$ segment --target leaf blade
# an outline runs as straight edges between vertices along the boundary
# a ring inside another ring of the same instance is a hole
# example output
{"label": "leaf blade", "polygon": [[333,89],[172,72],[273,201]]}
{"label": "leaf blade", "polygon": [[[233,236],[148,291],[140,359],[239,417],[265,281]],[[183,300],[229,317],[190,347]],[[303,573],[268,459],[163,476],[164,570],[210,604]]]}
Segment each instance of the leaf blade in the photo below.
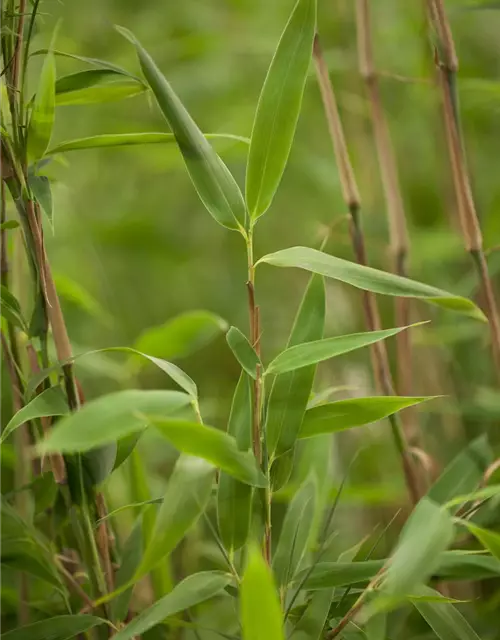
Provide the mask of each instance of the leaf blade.
{"label": "leaf blade", "polygon": [[260,359],[244,334],[236,327],[231,327],[226,335],[226,339],[229,346],[235,357],[243,369],[249,376],[255,380],[257,377],[257,371],[261,364]]}

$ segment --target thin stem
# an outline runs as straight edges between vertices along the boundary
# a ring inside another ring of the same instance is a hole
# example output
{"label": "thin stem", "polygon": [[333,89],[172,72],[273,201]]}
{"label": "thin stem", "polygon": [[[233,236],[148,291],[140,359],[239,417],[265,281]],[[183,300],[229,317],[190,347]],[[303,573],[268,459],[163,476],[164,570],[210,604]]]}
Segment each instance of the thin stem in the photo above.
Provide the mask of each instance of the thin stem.
{"label": "thin stem", "polygon": [[[343,196],[351,218],[350,231],[353,248],[357,262],[364,267],[368,265],[365,242],[361,224],[360,205],[360,197],[349,155],[335,96],[318,37],[316,34],[313,52],[317,78],[322,98],[326,118],[337,162]],[[418,502],[419,493],[416,475],[399,417],[395,414],[389,418],[394,440],[401,459],[406,483],[410,498],[413,503]],[[395,395],[386,347],[382,341],[374,345],[372,351],[372,363],[378,385],[384,395]],[[380,329],[380,321],[376,297],[372,292],[363,291],[363,305],[366,325],[369,331]]]}
{"label": "thin stem", "polygon": [[438,84],[441,90],[443,115],[448,152],[460,225],[465,247],[473,261],[483,290],[485,311],[490,327],[492,355],[497,376],[500,382],[500,319],[484,252],[482,235],[472,192],[464,147],[462,141],[457,97],[456,92],[458,61],[450,25],[444,6],[443,0],[426,0],[428,20],[434,28],[439,42],[439,51],[435,52]]}

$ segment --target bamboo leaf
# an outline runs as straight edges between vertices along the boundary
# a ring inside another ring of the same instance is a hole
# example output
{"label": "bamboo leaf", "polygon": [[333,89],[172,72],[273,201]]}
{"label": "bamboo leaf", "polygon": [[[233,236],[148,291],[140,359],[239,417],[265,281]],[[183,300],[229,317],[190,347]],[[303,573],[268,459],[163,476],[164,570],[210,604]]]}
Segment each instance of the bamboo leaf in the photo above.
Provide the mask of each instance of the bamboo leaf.
{"label": "bamboo leaf", "polygon": [[441,580],[480,580],[500,577],[500,560],[489,555],[483,555],[460,550],[455,551],[450,551],[442,554],[436,573]]}
{"label": "bamboo leaf", "polygon": [[252,451],[240,451],[234,437],[212,427],[193,422],[171,419],[166,419],[149,414],[147,418],[174,447],[185,453],[202,458],[244,483],[258,487],[267,487],[266,479],[259,467]]}
{"label": "bamboo leaf", "polygon": [[268,209],[281,180],[288,158],[293,141],[298,120],[312,53],[313,40],[316,26],[316,0],[298,0],[282,35],[267,74],[260,96],[253,127],[247,168],[246,185],[246,201],[252,219],[256,219]]}
{"label": "bamboo leaf", "polygon": [[261,366],[260,360],[256,352],[242,332],[237,327],[231,327],[226,335],[227,342],[237,360],[247,374],[254,379],[256,379],[258,366]]}
{"label": "bamboo leaf", "polygon": [[137,55],[144,75],[174,135],[185,162],[188,172],[202,202],[216,221],[227,228],[235,230],[244,229],[246,222],[246,209],[239,187],[230,172],[204,136],[150,56],[131,32],[121,27],[117,27],[118,31],[135,46]]}
{"label": "bamboo leaf", "polygon": [[157,516],[153,531],[133,580],[135,582],[143,576],[147,574],[172,552],[188,531],[193,526],[204,511],[211,495],[214,472],[213,467],[203,460],[182,454],[177,461],[173,472],[169,480],[164,498]]}
{"label": "bamboo leaf", "polygon": [[[139,515],[129,536],[125,543],[122,551],[120,567],[116,573],[115,580],[116,588],[119,589],[124,585],[129,583],[135,574],[140,564],[143,551],[143,522],[142,515]],[[122,593],[113,600],[110,605],[111,619],[114,623],[122,621],[126,618],[128,612],[133,589],[131,587]]]}
{"label": "bamboo leaf", "polygon": [[70,453],[83,452],[113,442],[134,432],[142,430],[147,422],[139,413],[149,411],[180,416],[191,404],[191,397],[182,392],[157,390],[127,390],[112,393],[87,403],[77,412],[69,415],[58,422],[47,437],[37,446],[40,454],[55,452]]}
{"label": "bamboo leaf", "polygon": [[9,290],[9,289],[2,284],[0,287],[1,294],[0,305],[0,310],[1,314],[6,320],[22,330],[27,332],[27,326],[22,313],[20,305],[17,299]]}
{"label": "bamboo leaf", "polygon": [[480,527],[465,519],[456,519],[460,524],[468,529],[469,531],[484,547],[487,550],[495,557],[500,560],[500,534],[496,532]]}
{"label": "bamboo leaf", "polygon": [[[314,364],[299,370],[286,373],[275,378],[271,389],[266,421],[266,443],[270,459],[284,454],[292,449],[298,436],[311,392],[316,368]],[[321,339],[323,335],[325,315],[325,296],[324,283],[322,277],[314,276],[310,280],[295,320],[288,344],[289,347],[302,343]],[[281,485],[273,487],[278,489]]]}
{"label": "bamboo leaf", "polygon": [[398,327],[398,328],[345,335],[295,345],[288,348],[277,356],[269,365],[265,371],[266,375],[275,374],[281,374],[324,361],[329,359],[375,343],[397,334],[411,327]]}
{"label": "bamboo leaf", "polygon": [[265,562],[259,549],[253,546],[250,551],[240,590],[240,598],[242,633],[243,640],[284,640],[282,614],[271,571]]}
{"label": "bamboo leaf", "polygon": [[11,419],[7,424],[2,432],[0,439],[0,444],[4,442],[9,435],[25,422],[43,417],[65,415],[69,411],[65,394],[60,386],[53,386],[44,391],[19,410]]}
{"label": "bamboo leaf", "polygon": [[128,98],[144,93],[148,89],[142,84],[129,80],[122,80],[100,85],[91,86],[66,92],[62,92],[55,94],[55,105],[62,106],[105,103]]}
{"label": "bamboo leaf", "polygon": [[306,411],[298,438],[308,438],[328,433],[332,433],[376,422],[405,408],[427,401],[432,398],[420,397],[379,396],[381,397],[353,398],[319,405]]}
{"label": "bamboo leaf", "polygon": [[0,224],[0,230],[10,230],[18,228],[20,225],[18,221],[14,220],[7,220],[7,221]]}
{"label": "bamboo leaf", "polygon": [[35,199],[38,203],[46,216],[53,231],[53,205],[51,188],[49,179],[45,176],[40,176],[33,173],[28,173],[28,183]]}
{"label": "bamboo leaf", "polygon": [[[155,144],[175,144],[175,138],[172,133],[156,132],[139,132],[135,133],[111,134],[103,134],[65,141],[49,149],[45,155],[51,155],[76,150],[81,150],[99,148],[110,148],[126,146],[131,146]],[[230,134],[212,134],[208,133],[203,135],[209,140],[233,141],[237,143],[249,144],[249,139],[244,137]]]}
{"label": "bamboo leaf", "polygon": [[[123,68],[104,60],[90,57],[83,56],[55,49],[51,52],[57,57],[61,57],[78,61],[102,69],[106,69],[139,81],[141,80]],[[41,48],[31,53],[30,56],[45,55],[50,50]]]}
{"label": "bamboo leaf", "polygon": [[[252,502],[252,487],[235,479],[230,475],[221,471],[219,475],[217,498],[217,508],[218,526],[221,539],[227,550],[231,553],[243,546],[247,539],[250,529]],[[234,437],[238,448],[242,451],[248,451],[252,445],[252,393],[250,381],[246,373],[242,372],[234,394],[228,424],[228,434]]]}
{"label": "bamboo leaf", "polygon": [[79,614],[80,615],[63,615],[45,619],[26,626],[15,629],[4,633],[0,636],[2,640],[48,640],[68,640],[86,632],[99,625],[106,624],[106,621],[96,616]]}
{"label": "bamboo leaf", "polygon": [[310,477],[303,484],[292,500],[287,510],[273,559],[272,567],[279,587],[285,587],[295,576],[300,566],[311,540],[311,533],[314,522],[315,506],[317,495],[317,489],[314,477]]}
{"label": "bamboo leaf", "polygon": [[326,589],[312,594],[309,604],[293,630],[289,640],[321,640],[323,637],[323,631],[326,623],[334,593],[333,589]]}
{"label": "bamboo leaf", "polygon": [[334,279],[351,285],[357,288],[385,295],[417,298],[450,310],[462,313],[480,320],[485,321],[485,317],[481,310],[471,301],[467,299],[425,284],[335,257],[314,249],[305,247],[294,247],[263,256],[256,264],[266,263],[280,267],[296,267]]}
{"label": "bamboo leaf", "polygon": [[[99,68],[95,69],[86,70],[63,76],[57,79],[55,86],[56,95],[77,91],[98,85],[109,80],[116,79],[116,76],[121,76],[125,75],[126,78],[131,78],[130,74],[125,74],[112,68]],[[139,78],[137,78],[137,83],[142,84]]]}
{"label": "bamboo leaf", "polygon": [[221,593],[231,580],[231,576],[217,571],[207,571],[191,575],[178,584],[173,590],[140,614],[131,622],[114,636],[114,640],[131,640],[140,636],[169,617],[184,611]]}
{"label": "bamboo leaf", "polygon": [[[480,640],[480,638],[459,611],[452,604],[446,603],[439,603],[418,599],[411,600],[416,609],[427,622],[438,638],[442,640]],[[427,596],[439,596],[440,594],[432,589],[423,586],[419,588],[419,594]]]}
{"label": "bamboo leaf", "polygon": [[42,158],[49,145],[52,134],[55,116],[55,92],[56,68],[54,54],[50,51],[46,54],[40,75],[37,90],[33,102],[27,133],[27,150],[29,162],[33,162]]}

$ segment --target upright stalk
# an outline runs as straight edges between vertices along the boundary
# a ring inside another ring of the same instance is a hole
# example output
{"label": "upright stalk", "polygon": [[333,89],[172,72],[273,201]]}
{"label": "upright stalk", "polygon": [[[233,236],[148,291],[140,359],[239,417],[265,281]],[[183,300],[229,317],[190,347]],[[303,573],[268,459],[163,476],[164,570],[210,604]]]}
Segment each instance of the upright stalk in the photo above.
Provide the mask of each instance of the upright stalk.
{"label": "upright stalk", "polygon": [[[364,267],[368,265],[364,235],[362,230],[360,209],[361,205],[359,192],[350,160],[338,108],[319,40],[319,35],[315,36],[313,56],[324,109],[338,167],[343,197],[350,215],[350,230],[352,246],[357,262]],[[400,455],[409,496],[413,503],[417,503],[419,495],[417,479],[412,459],[398,415],[396,414],[389,418],[395,444]],[[381,341],[372,346],[372,361],[377,382],[384,395],[394,395],[394,388],[385,343]],[[372,331],[380,329],[380,319],[376,297],[372,292],[363,291],[363,305],[366,325],[368,330]]]}
{"label": "upright stalk", "polygon": [[427,14],[429,22],[437,37],[438,45],[435,55],[438,84],[441,92],[444,126],[459,221],[465,247],[472,259],[483,291],[485,311],[490,327],[492,356],[498,380],[500,381],[500,321],[494,293],[483,248],[483,239],[473,197],[467,165],[465,149],[462,142],[458,102],[456,92],[458,64],[458,59],[450,25],[445,9],[443,0],[426,0]]}
{"label": "upright stalk", "polygon": [[[356,0],[356,15],[359,71],[365,82],[367,94],[371,110],[371,117],[377,155],[386,206],[390,238],[390,245],[393,263],[392,271],[403,277],[407,276],[407,266],[409,243],[405,212],[395,156],[381,98],[378,77],[375,69],[373,51],[369,0]],[[396,336],[397,352],[397,370],[398,392],[404,396],[412,395],[412,360],[411,333],[404,331]],[[396,323],[400,326],[408,326],[410,322],[410,299],[405,297],[396,297],[395,302]],[[402,418],[407,437],[416,438],[414,412],[409,409],[402,412]]]}

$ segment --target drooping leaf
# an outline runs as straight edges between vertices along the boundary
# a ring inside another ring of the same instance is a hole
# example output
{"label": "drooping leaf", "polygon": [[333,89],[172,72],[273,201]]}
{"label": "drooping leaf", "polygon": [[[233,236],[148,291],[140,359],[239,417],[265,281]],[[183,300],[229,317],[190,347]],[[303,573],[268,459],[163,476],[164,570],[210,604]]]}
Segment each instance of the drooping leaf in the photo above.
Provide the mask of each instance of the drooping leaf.
{"label": "drooping leaf", "polygon": [[28,421],[44,417],[65,415],[69,411],[65,394],[60,386],[53,386],[45,390],[18,411],[7,424],[2,432],[0,439],[0,444],[3,443],[8,436],[21,425]]}
{"label": "drooping leaf", "polygon": [[[139,566],[143,551],[143,526],[142,517],[140,514],[130,534],[123,547],[120,566],[116,573],[115,580],[115,584],[117,589],[131,581]],[[110,604],[111,620],[115,623],[119,621],[123,621],[126,617],[128,612],[133,589],[131,586],[127,591],[125,591],[116,597]]]}
{"label": "drooping leaf", "polygon": [[398,328],[345,335],[295,345],[288,348],[277,356],[269,365],[266,370],[265,374],[281,374],[324,361],[329,359],[375,343],[397,334],[410,327],[398,327]]}
{"label": "drooping leaf", "polygon": [[82,614],[74,615],[63,615],[45,619],[4,633],[0,637],[4,640],[69,640],[80,634],[82,634],[99,625],[107,623],[103,619],[92,615]]}
{"label": "drooping leaf", "polygon": [[[139,132],[135,133],[111,134],[103,134],[76,139],[63,142],[49,149],[45,155],[51,155],[76,150],[81,150],[99,148],[108,148],[154,144],[171,144],[175,143],[175,136],[171,133],[157,132]],[[249,144],[249,139],[244,137],[230,134],[213,134],[207,133],[203,135],[209,140],[233,141],[237,143]]]}
{"label": "drooping leaf", "polygon": [[490,485],[466,494],[460,494],[444,504],[445,508],[451,508],[469,502],[488,500],[499,495],[500,495],[500,484],[493,484],[495,485]]}
{"label": "drooping leaf", "polygon": [[47,437],[38,445],[39,453],[62,452],[66,453],[87,451],[119,439],[144,428],[146,422],[141,414],[148,411],[156,412],[163,415],[181,415],[191,403],[191,397],[184,393],[175,391],[147,390],[128,390],[111,393],[87,403],[77,412],[69,415],[58,422]]}
{"label": "drooping leaf", "polygon": [[[56,95],[77,91],[100,84],[109,80],[115,80],[117,76],[123,76],[124,74],[112,68],[98,68],[78,72],[63,76],[57,79],[55,86]],[[131,76],[126,73],[125,77],[130,80]],[[137,77],[137,82],[140,83],[140,81]]]}
{"label": "drooping leaf", "polygon": [[134,346],[139,351],[170,360],[185,357],[198,350],[210,342],[217,336],[228,328],[227,322],[218,316],[207,311],[200,310],[187,312],[179,315],[159,326],[148,329],[138,338]]}
{"label": "drooping leaf", "polygon": [[171,553],[187,532],[193,526],[204,511],[211,495],[214,472],[213,467],[203,460],[186,455],[182,455],[177,461],[173,472],[169,480],[162,504],[157,516],[153,532],[145,550],[140,564],[134,576],[134,581],[147,574]]}
{"label": "drooping leaf", "polygon": [[174,135],[185,162],[188,172],[202,202],[216,221],[227,228],[236,230],[246,227],[246,210],[242,195],[236,182],[226,166],[206,139],[150,56],[131,32],[118,26],[118,31],[134,45],[145,77]]}
{"label": "drooping leaf", "polygon": [[[438,638],[442,640],[480,640],[480,638],[462,615],[454,605],[449,603],[438,603],[416,599],[411,601],[416,609],[427,622]],[[439,596],[439,593],[425,586],[421,586],[418,590],[418,594],[429,596]]]}
{"label": "drooping leaf", "polygon": [[289,640],[321,640],[323,637],[323,632],[327,619],[334,593],[334,589],[327,589],[313,593],[309,603],[307,607],[294,628]]}
{"label": "drooping leaf", "polygon": [[357,288],[385,295],[417,298],[450,310],[456,311],[483,321],[485,317],[481,310],[471,301],[423,283],[338,258],[308,247],[294,247],[263,256],[256,264],[266,263],[280,267],[292,267],[299,268],[331,278],[351,285]]}
{"label": "drooping leaf", "polygon": [[298,438],[307,438],[327,433],[332,433],[376,422],[405,408],[416,405],[429,399],[424,397],[377,396],[365,398],[353,398],[320,405],[306,411]]}
{"label": "drooping leaf", "polygon": [[[217,507],[218,527],[221,539],[227,550],[232,552],[240,548],[246,541],[250,529],[252,500],[252,488],[246,484],[234,479],[231,475],[221,472],[219,476],[217,498]],[[242,451],[248,451],[252,445],[252,391],[250,381],[247,375],[242,372],[234,394],[228,424],[228,434],[234,437],[238,448]]]}
{"label": "drooping leaf", "polygon": [[465,519],[458,519],[458,522],[469,530],[469,531],[484,547],[487,550],[495,557],[500,560],[500,534],[494,531],[482,528]]}
{"label": "drooping leaf", "polygon": [[301,107],[303,94],[309,68],[316,25],[316,0],[298,0],[282,35],[267,74],[260,96],[253,127],[247,168],[246,185],[246,201],[252,220],[263,214],[269,207],[279,184],[289,156]]}
{"label": "drooping leaf", "polygon": [[63,92],[55,94],[55,102],[57,106],[63,106],[87,104],[97,104],[111,102],[118,100],[125,99],[144,93],[147,89],[143,84],[129,80],[122,80],[100,85],[90,86],[86,88],[78,89],[68,92]]}
{"label": "drooping leaf", "polygon": [[300,566],[311,540],[311,533],[314,522],[315,504],[317,497],[317,489],[314,476],[310,476],[303,484],[292,500],[287,510],[279,537],[278,544],[273,559],[272,567],[279,587],[285,587],[295,576]]}
{"label": "drooping leaf", "polygon": [[418,503],[408,519],[401,533],[397,547],[388,565],[384,580],[383,592],[391,597],[411,594],[417,586],[426,581],[438,567],[442,552],[446,550],[453,538],[454,531],[453,522],[448,513],[438,505],[425,497]]}
{"label": "drooping leaf", "polygon": [[231,575],[216,571],[207,571],[194,574],[186,578],[169,593],[142,612],[131,622],[114,636],[115,640],[131,640],[140,636],[169,617],[184,611],[221,593],[231,580]]}
{"label": "drooping leaf", "polygon": [[[102,69],[106,69],[139,81],[139,77],[135,76],[123,68],[104,60],[90,57],[83,56],[55,49],[51,52],[57,57],[62,57],[78,61]],[[29,56],[45,55],[50,50],[41,48],[32,52]]]}
{"label": "drooping leaf", "polygon": [[231,327],[226,335],[227,342],[237,360],[247,374],[255,380],[257,376],[257,367],[260,366],[260,360],[256,352],[242,332],[237,327]]}
{"label": "drooping leaf", "polygon": [[[284,454],[292,449],[298,436],[312,388],[316,367],[312,365],[276,377],[273,384],[270,395],[266,423],[266,442],[270,460]],[[306,290],[291,333],[288,346],[321,339],[323,335],[325,316],[325,299],[324,280],[318,276],[313,276]]]}
{"label": "drooping leaf", "polygon": [[259,549],[253,546],[250,550],[240,590],[240,598],[242,633],[243,640],[284,640],[282,614],[271,571],[265,562]]}
{"label": "drooping leaf", "polygon": [[24,319],[20,305],[17,299],[4,285],[0,285],[1,296],[0,303],[0,310],[1,314],[6,320],[25,332],[28,328]]}
{"label": "drooping leaf", "polygon": [[[439,504],[445,504],[457,496],[469,493],[477,488],[482,480],[486,469],[493,459],[492,451],[485,436],[481,436],[470,443],[452,460],[428,491],[428,497]],[[454,510],[456,512],[460,506],[459,502]]]}
{"label": "drooping leaf", "polygon": [[45,176],[37,175],[32,173],[28,175],[28,184],[36,200],[40,206],[51,226],[53,229],[53,206],[51,188],[49,179]]}
{"label": "drooping leaf", "polygon": [[251,451],[241,451],[234,437],[215,428],[193,422],[171,419],[165,419],[149,414],[148,419],[172,445],[184,453],[202,458],[237,479],[247,484],[258,487],[267,487],[267,481]]}
{"label": "drooping leaf", "polygon": [[27,151],[29,160],[33,162],[43,157],[49,145],[53,129],[55,114],[55,92],[56,70],[55,59],[53,54],[50,50],[45,57],[32,107],[27,133]]}

